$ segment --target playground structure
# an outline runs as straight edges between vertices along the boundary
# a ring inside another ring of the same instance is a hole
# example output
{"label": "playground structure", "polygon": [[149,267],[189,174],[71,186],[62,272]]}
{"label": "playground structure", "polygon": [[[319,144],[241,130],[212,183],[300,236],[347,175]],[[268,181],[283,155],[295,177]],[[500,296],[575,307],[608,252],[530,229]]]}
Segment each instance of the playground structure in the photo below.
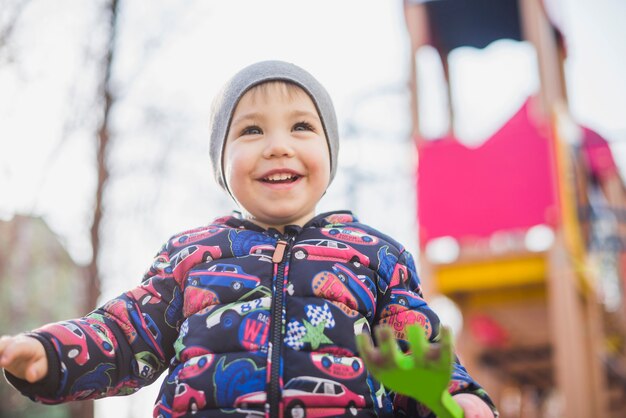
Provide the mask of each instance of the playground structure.
{"label": "playground structure", "polygon": [[[603,220],[602,208],[624,208],[626,192],[606,142],[592,130],[577,125],[568,113],[563,65],[565,57],[564,39],[548,19],[541,0],[465,0],[442,0],[433,2],[405,2],[405,16],[411,43],[411,79],[412,133],[420,153],[417,180],[421,256],[420,262],[428,295],[443,294],[455,302],[463,314],[464,326],[456,343],[462,360],[493,397],[503,417],[622,417],[626,410],[625,311],[623,300],[625,256],[620,245],[606,245],[611,238],[625,235],[619,219]],[[469,149],[455,139],[447,58],[450,51],[459,46],[483,47],[502,37],[531,42],[537,53],[541,90],[526,102],[500,129],[477,148]],[[416,53],[425,44],[438,50],[447,84],[450,127],[447,137],[432,141],[423,139],[420,132]]]}

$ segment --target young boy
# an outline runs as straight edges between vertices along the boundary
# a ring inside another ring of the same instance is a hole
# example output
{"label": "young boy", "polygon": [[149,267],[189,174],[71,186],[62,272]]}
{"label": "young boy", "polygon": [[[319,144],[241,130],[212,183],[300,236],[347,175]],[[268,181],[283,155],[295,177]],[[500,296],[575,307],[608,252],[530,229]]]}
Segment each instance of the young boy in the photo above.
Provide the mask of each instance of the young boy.
{"label": "young boy", "polygon": [[[161,249],[140,285],[80,319],[50,324],[32,332],[0,339],[0,366],[6,369],[6,378],[24,394],[39,402],[52,403],[131,393],[152,382],[170,365],[154,410],[154,417],[281,416],[295,417],[366,416],[427,416],[429,412],[410,398],[387,393],[367,372],[355,346],[355,335],[381,323],[393,327],[396,337],[403,341],[405,325],[420,324],[433,342],[438,337],[439,319],[424,301],[411,255],[393,239],[361,223],[349,211],[315,214],[316,206],[334,176],[337,167],[338,135],[335,113],[328,93],[310,74],[293,64],[266,60],[243,69],[232,78],[217,99],[212,114],[210,153],[217,182],[237,201],[242,213],[215,220],[212,224],[175,235]],[[492,417],[497,414],[490,399],[458,362],[449,388],[468,417]]]}

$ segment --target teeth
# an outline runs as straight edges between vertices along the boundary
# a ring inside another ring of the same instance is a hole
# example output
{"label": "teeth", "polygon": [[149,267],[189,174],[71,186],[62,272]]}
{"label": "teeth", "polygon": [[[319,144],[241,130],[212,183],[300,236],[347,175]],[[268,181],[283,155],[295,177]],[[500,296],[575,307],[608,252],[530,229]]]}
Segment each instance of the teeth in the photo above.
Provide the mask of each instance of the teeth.
{"label": "teeth", "polygon": [[289,180],[295,177],[294,175],[286,173],[275,173],[264,178],[264,180],[271,181],[282,181]]}

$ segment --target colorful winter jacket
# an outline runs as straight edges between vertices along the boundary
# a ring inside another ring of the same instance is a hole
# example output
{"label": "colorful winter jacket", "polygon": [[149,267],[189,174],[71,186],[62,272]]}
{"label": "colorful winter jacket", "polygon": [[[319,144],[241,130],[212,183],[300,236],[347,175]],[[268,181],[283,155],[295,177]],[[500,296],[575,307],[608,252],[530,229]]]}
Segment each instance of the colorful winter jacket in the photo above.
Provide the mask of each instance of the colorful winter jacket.
{"label": "colorful winter jacket", "polygon": [[[278,417],[281,409],[289,416],[325,417],[336,416],[428,416],[429,411],[411,399],[387,392],[368,373],[356,351],[355,334],[366,332],[379,323],[391,326],[400,340],[404,340],[405,325],[421,324],[433,342],[438,337],[439,319],[423,299],[412,256],[391,238],[359,222],[349,211],[321,214],[302,227],[289,225],[282,234],[273,229],[267,230],[234,216],[217,219],[211,225],[177,234],[164,245],[140,285],[82,318],[47,325],[31,333],[43,343],[48,353],[49,373],[44,380],[32,385],[6,374],[13,385],[36,402],[51,403],[129,394],[154,381],[169,366],[154,411],[154,417],[243,417],[254,414]],[[449,391],[474,393],[493,406],[492,401],[457,361]]]}

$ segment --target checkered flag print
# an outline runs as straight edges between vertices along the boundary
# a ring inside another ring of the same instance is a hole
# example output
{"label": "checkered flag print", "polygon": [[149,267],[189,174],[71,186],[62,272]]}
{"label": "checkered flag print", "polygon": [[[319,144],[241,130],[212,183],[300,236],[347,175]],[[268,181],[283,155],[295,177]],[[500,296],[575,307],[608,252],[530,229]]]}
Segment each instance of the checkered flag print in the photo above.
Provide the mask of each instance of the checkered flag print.
{"label": "checkered flag print", "polygon": [[285,338],[285,343],[290,347],[295,350],[299,350],[305,345],[302,341],[302,337],[306,336],[306,329],[298,320],[292,319],[287,325],[287,330]]}
{"label": "checkered flag print", "polygon": [[325,328],[334,328],[335,324],[334,318],[330,309],[326,303],[321,306],[311,304],[305,306],[306,314],[310,322],[314,326],[316,326],[325,320]]}

